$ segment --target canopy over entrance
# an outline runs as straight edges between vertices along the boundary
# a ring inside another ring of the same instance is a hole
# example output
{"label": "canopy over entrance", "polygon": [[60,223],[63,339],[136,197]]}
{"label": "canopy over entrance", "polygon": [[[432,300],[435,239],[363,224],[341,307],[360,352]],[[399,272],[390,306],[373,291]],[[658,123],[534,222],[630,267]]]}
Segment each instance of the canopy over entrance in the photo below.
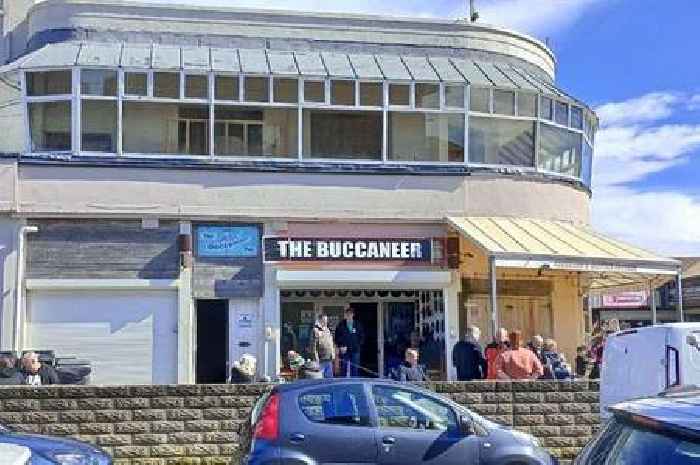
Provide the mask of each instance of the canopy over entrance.
{"label": "canopy over entrance", "polygon": [[[447,217],[449,224],[480,249],[489,257],[490,267],[492,308],[496,308],[496,268],[524,268],[546,270],[563,270],[580,272],[584,278],[587,293],[599,293],[616,290],[655,288],[675,278],[680,282],[681,264],[678,260],[661,257],[644,250],[604,236],[587,227],[575,225],[569,222],[510,217]],[[493,314],[494,331],[497,323],[497,315]],[[682,303],[679,307],[679,318],[682,318]]]}

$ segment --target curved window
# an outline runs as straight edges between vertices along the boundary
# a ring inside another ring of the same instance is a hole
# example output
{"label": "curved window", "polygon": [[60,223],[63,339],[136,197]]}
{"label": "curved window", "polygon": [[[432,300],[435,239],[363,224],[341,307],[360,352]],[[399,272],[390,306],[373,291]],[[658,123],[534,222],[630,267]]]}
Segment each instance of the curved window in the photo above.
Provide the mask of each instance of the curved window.
{"label": "curved window", "polygon": [[31,149],[36,152],[53,151],[70,151],[72,142],[71,131],[71,101],[57,101],[55,102],[32,102],[28,104],[28,115],[31,138]]}
{"label": "curved window", "polygon": [[351,111],[306,109],[303,113],[304,141],[304,156],[308,158],[359,160],[382,160],[382,113],[378,111]]}
{"label": "curved window", "polygon": [[581,156],[582,138],[581,134],[544,124],[540,124],[540,147],[538,161],[538,168],[542,170],[578,177],[581,173]]}
{"label": "curved window", "polygon": [[284,158],[297,156],[298,114],[297,109],[242,106],[216,106],[215,111],[214,141],[215,155]]}
{"label": "curved window", "polygon": [[591,145],[584,141],[582,155],[581,178],[584,184],[590,188],[592,183],[592,170],[593,148]]}
{"label": "curved window", "polygon": [[413,112],[389,112],[388,143],[388,159],[394,161],[452,162],[464,162],[464,114],[456,114],[426,113]]}
{"label": "curved window", "polygon": [[526,121],[472,116],[469,120],[469,162],[496,165],[512,165],[534,167],[534,122]]}

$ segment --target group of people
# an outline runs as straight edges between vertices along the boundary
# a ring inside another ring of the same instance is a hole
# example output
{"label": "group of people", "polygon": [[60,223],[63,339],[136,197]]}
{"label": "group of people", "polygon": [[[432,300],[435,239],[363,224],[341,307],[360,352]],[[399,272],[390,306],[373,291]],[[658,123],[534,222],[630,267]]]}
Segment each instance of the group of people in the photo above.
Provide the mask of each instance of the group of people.
{"label": "group of people", "polygon": [[0,384],[5,385],[29,385],[36,386],[60,384],[59,376],[54,368],[47,364],[41,363],[38,353],[33,352],[25,352],[19,360],[19,367],[14,357],[6,356],[0,357]]}
{"label": "group of people", "polygon": [[504,328],[499,329],[494,340],[483,349],[479,342],[480,336],[480,329],[473,326],[467,328],[465,340],[458,342],[453,349],[452,356],[458,380],[465,381],[488,379],[489,380],[525,380],[548,379],[568,379],[573,377],[571,370],[563,354],[558,352],[556,342],[552,339],[545,339],[537,334],[526,346],[523,342],[522,332],[518,330],[509,332]]}

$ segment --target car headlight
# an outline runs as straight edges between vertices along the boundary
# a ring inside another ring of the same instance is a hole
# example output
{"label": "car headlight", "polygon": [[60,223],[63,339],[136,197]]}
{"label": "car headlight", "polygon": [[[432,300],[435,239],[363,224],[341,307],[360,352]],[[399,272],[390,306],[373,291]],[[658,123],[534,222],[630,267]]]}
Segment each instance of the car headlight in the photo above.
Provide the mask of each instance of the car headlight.
{"label": "car headlight", "polygon": [[93,458],[83,454],[67,453],[60,453],[52,455],[52,459],[56,461],[57,464],[64,465],[92,465],[98,462]]}
{"label": "car headlight", "polygon": [[516,430],[512,430],[513,435],[518,439],[527,444],[531,445],[535,447],[541,447],[539,440],[533,436],[529,434]]}

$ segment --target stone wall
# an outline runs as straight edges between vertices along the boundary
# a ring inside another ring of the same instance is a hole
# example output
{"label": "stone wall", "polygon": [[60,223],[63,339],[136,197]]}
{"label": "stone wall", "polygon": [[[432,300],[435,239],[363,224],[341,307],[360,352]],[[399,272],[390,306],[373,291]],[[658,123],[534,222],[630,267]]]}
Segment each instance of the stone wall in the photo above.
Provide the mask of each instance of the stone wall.
{"label": "stone wall", "polygon": [[[247,448],[250,428],[248,422],[251,409],[259,395],[269,389],[271,385],[179,385],[175,386],[62,386],[37,388],[27,387],[0,387],[0,422],[20,431],[56,435],[67,435],[97,444],[113,455],[116,465],[226,465],[237,462]],[[445,395],[493,420],[533,434],[556,455],[565,460],[572,458],[598,428],[598,382],[511,382],[431,383],[426,387]]]}

